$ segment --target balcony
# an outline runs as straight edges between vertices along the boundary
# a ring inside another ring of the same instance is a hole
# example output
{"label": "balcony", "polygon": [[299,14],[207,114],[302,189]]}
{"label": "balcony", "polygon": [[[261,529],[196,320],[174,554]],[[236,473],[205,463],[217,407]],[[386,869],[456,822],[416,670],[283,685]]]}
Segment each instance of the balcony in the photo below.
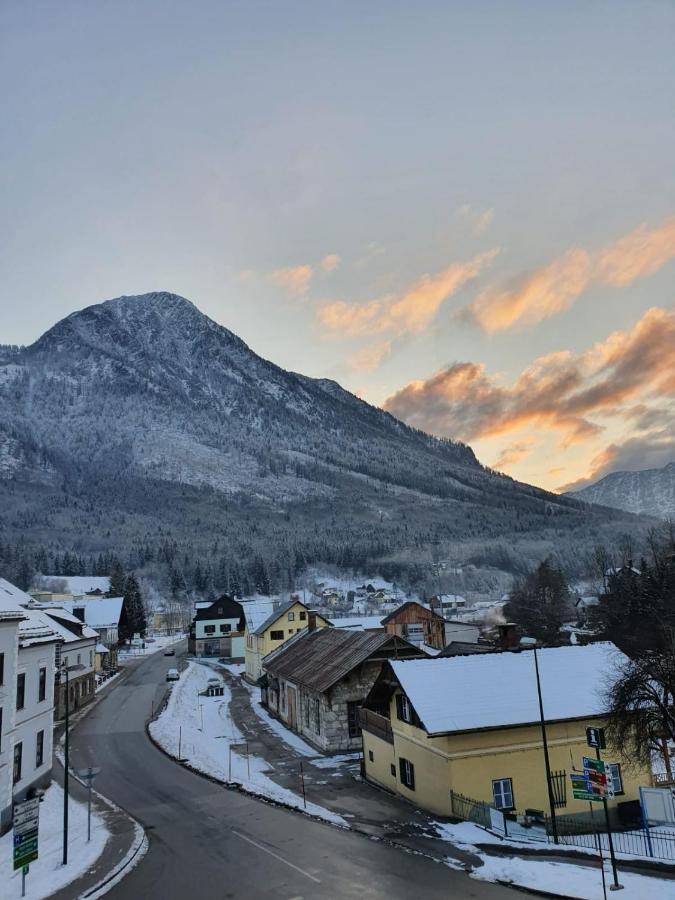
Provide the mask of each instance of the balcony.
{"label": "balcony", "polygon": [[383,740],[393,745],[394,739],[390,719],[371,710],[362,708],[359,711],[359,724],[362,730],[366,731]]}

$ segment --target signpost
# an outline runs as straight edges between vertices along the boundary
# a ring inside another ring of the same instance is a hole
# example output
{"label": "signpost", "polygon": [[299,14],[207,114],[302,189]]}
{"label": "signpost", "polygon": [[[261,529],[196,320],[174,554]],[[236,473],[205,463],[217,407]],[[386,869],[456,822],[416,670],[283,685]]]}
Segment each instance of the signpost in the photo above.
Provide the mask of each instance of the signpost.
{"label": "signpost", "polygon": [[586,730],[586,737],[588,746],[594,748],[605,749],[606,745],[605,740],[605,732],[603,728],[593,727],[588,727]]}
{"label": "signpost", "polygon": [[91,809],[92,787],[93,782],[96,776],[100,773],[101,769],[92,767],[91,766],[86,769],[78,770],[78,776],[87,784],[88,790],[88,807],[87,830],[87,842],[90,842],[91,836]]}
{"label": "signpost", "polygon": [[39,798],[14,804],[13,819],[13,866],[14,870],[22,869],[22,897],[25,896],[25,880],[29,870],[29,864],[38,859],[39,807]]}
{"label": "signpost", "polygon": [[611,891],[621,890],[623,886],[619,883],[609,815],[607,803],[607,798],[614,798],[613,780],[610,772],[601,757],[600,750],[605,747],[604,729],[596,728],[587,728],[587,744],[596,749],[596,758],[583,757],[584,774],[592,787],[592,791],[603,804],[607,831],[609,849],[614,883],[610,887]]}

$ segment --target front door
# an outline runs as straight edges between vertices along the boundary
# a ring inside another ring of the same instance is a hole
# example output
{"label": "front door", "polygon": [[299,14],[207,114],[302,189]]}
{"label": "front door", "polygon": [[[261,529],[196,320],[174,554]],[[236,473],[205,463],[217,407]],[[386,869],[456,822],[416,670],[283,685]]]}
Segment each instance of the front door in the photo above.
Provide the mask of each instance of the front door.
{"label": "front door", "polygon": [[288,723],[292,730],[297,730],[296,705],[296,690],[288,685],[287,687],[287,697]]}

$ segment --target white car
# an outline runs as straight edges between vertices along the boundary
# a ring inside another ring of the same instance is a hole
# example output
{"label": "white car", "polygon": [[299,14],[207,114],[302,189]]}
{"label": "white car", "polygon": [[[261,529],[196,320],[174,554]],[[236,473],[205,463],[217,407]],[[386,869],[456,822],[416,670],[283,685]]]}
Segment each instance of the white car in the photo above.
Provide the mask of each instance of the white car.
{"label": "white car", "polygon": [[166,674],[166,681],[169,682],[174,681],[178,681],[180,677],[178,669],[174,668],[169,668]]}

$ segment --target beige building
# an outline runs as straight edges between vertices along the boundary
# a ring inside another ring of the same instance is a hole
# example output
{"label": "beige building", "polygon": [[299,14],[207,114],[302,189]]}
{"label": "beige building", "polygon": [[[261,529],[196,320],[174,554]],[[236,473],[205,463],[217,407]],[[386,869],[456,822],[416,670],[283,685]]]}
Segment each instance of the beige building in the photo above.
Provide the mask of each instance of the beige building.
{"label": "beige building", "polygon": [[310,610],[296,597],[284,602],[277,598],[264,598],[241,602],[246,622],[245,633],[245,678],[252,683],[256,683],[263,674],[262,661],[268,654],[282,645],[290,638],[307,628],[311,620],[314,628],[321,628],[331,626],[329,620]]}
{"label": "beige building", "polygon": [[[439,815],[452,815],[452,791],[506,811],[540,810],[549,814],[549,802],[532,650],[385,663],[361,711],[366,778]],[[586,727],[602,725],[604,681],[616,662],[626,658],[610,643],[603,643],[586,646],[549,648],[538,651],[545,719],[557,815],[587,815],[589,803],[572,797],[570,773],[583,770],[582,757],[594,755],[586,743]],[[626,767],[614,747],[602,752],[614,775],[615,795],[608,803],[614,814],[621,803],[638,799],[640,785],[651,785],[651,773],[640,766]]]}

